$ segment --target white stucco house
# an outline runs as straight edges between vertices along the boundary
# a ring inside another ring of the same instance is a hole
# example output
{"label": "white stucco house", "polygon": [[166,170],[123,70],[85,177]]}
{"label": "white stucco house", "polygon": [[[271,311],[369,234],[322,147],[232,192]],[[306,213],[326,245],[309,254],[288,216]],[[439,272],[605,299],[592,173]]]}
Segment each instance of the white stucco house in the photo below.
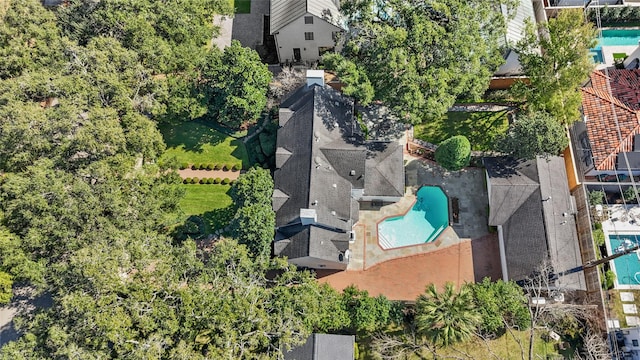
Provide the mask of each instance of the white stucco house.
{"label": "white stucco house", "polygon": [[339,10],[339,0],[271,0],[270,17],[270,33],[274,36],[278,55],[280,63],[295,63],[314,62],[319,60],[326,51],[340,50],[336,43],[339,35],[344,29]]}

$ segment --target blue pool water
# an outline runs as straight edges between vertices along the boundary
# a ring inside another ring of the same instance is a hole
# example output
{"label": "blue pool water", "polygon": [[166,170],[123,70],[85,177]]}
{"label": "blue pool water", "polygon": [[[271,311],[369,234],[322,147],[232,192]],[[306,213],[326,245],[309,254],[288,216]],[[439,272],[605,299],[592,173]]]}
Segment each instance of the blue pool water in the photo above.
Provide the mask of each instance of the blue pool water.
{"label": "blue pool water", "polygon": [[640,40],[640,30],[636,29],[610,29],[606,30],[602,30],[602,36],[597,39],[598,41],[597,45],[595,49],[601,49],[602,46],[626,46],[637,45]]}
{"label": "blue pool water", "polygon": [[429,186],[422,186],[416,194],[416,201],[411,209],[403,216],[390,217],[378,224],[378,238],[380,246],[385,249],[414,245],[432,241],[449,225],[449,217],[448,200],[445,194],[439,187]]}
{"label": "blue pool water", "polygon": [[[624,285],[640,285],[640,260],[639,255],[635,252],[630,252],[632,253],[620,257],[613,260],[615,267],[616,277],[619,284]],[[614,254],[622,250],[626,247],[635,246],[635,244],[640,243],[640,235],[615,235],[609,234],[608,236],[611,248]]]}

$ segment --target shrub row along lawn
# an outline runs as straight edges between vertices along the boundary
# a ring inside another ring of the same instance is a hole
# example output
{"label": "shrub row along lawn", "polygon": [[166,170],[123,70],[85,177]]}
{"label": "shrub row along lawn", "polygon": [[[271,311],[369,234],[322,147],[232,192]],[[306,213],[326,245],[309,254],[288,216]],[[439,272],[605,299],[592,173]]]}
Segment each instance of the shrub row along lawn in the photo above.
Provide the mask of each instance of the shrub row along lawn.
{"label": "shrub row along lawn", "polygon": [[[163,159],[177,158],[178,163],[184,168],[195,165],[199,168],[208,169],[209,165],[214,169],[218,167],[231,170],[249,166],[248,156],[245,147],[242,142],[211,127],[201,123],[191,121],[174,125],[164,124],[159,127],[167,147]],[[232,200],[228,194],[231,185],[221,183],[225,182],[230,183],[229,179],[221,179],[217,186],[206,186],[182,185],[186,193],[180,204],[183,211],[187,216],[199,216],[205,221],[206,233],[225,227],[233,215],[233,209]],[[217,179],[212,178],[210,183],[215,183]],[[201,181],[197,178],[196,183]]]}
{"label": "shrub row along lawn", "polygon": [[497,136],[505,133],[508,127],[508,121],[506,112],[502,111],[498,112],[450,112],[446,114],[441,118],[435,121],[425,122],[414,127],[414,137],[432,143],[436,145],[449,138],[456,135],[463,135],[469,139],[473,151],[481,151],[492,150]]}
{"label": "shrub row along lawn", "polygon": [[167,149],[163,157],[165,160],[175,156],[179,164],[207,164],[211,163],[220,164],[228,164],[231,166],[248,167],[248,157],[244,144],[239,140],[233,138],[205,125],[193,121],[172,125],[162,124],[159,128],[164,138]]}

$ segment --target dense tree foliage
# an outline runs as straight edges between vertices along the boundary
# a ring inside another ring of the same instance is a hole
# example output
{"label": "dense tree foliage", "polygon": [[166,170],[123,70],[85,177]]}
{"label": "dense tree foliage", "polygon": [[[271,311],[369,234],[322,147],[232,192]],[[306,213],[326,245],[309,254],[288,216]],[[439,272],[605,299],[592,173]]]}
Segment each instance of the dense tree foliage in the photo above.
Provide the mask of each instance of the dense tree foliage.
{"label": "dense tree foliage", "polygon": [[13,292],[12,294],[13,277],[9,274],[0,270],[0,305],[6,304],[10,302]]}
{"label": "dense tree foliage", "polygon": [[385,297],[381,295],[376,297],[371,297],[366,290],[359,290],[353,285],[344,289],[342,296],[342,305],[348,314],[350,322],[350,326],[351,331],[370,333],[375,331],[384,329],[389,323],[391,319],[390,315],[392,308],[392,303]]}
{"label": "dense tree foliage", "polygon": [[464,167],[469,165],[471,152],[471,148],[470,143],[467,138],[461,135],[454,136],[446,140],[439,144],[435,152],[435,158],[436,162],[447,170],[456,171],[461,169]]}
{"label": "dense tree foliage", "polygon": [[208,116],[222,124],[232,128],[237,128],[246,123],[253,123],[265,108],[268,87],[272,75],[267,65],[262,63],[258,55],[254,50],[242,47],[238,41],[233,40],[230,47],[226,47],[222,56],[217,52],[209,52],[201,76],[200,90],[204,95],[204,100],[208,106]]}
{"label": "dense tree foliage", "polygon": [[475,306],[481,316],[481,320],[478,325],[478,331],[485,336],[494,337],[502,335],[508,328],[522,330],[528,328],[530,320],[530,316],[527,306],[527,301],[522,290],[516,283],[499,280],[493,283],[489,278],[485,278],[482,282],[468,285],[471,289]]}
{"label": "dense tree foliage", "polygon": [[498,9],[501,3],[510,7],[515,3],[511,1],[463,0],[427,1],[411,0],[356,0],[342,2],[342,11],[347,20],[348,32],[342,35],[345,44],[342,54],[346,60],[331,59],[331,64],[342,74],[348,88],[364,103],[370,95],[369,82],[374,90],[373,99],[381,100],[403,119],[417,124],[427,118],[434,119],[444,114],[457,98],[479,98],[488,86],[490,78],[503,60],[500,44],[505,34],[505,19]]}
{"label": "dense tree foliage", "polygon": [[92,38],[104,36],[114,38],[128,48],[135,51],[139,56],[143,65],[159,73],[166,73],[191,69],[201,61],[206,52],[206,45],[210,44],[214,34],[213,19],[214,14],[231,14],[230,1],[222,0],[169,0],[165,1],[141,0],[132,1],[128,0],[106,1],[82,0],[69,0],[66,5],[57,9],[60,24],[65,33],[81,44],[87,44]]}
{"label": "dense tree foliage", "polygon": [[496,148],[499,151],[510,154],[519,159],[532,159],[537,156],[541,156],[545,157],[559,155],[568,145],[568,139],[566,131],[563,125],[547,113],[543,112],[532,112],[518,115],[509,128],[505,135],[498,139]]}
{"label": "dense tree foliage", "polygon": [[269,171],[265,169],[254,167],[237,179],[232,186],[230,193],[237,207],[236,213],[230,225],[231,235],[239,242],[246,245],[252,255],[256,258],[267,258],[270,254],[271,244],[273,239],[275,226],[275,214],[272,208],[271,199],[273,193],[274,183]]}
{"label": "dense tree foliage", "polygon": [[517,44],[517,50],[522,68],[530,83],[521,83],[513,89],[526,101],[527,106],[534,110],[542,110],[548,112],[558,121],[564,124],[570,124],[579,119],[581,102],[580,87],[594,67],[589,55],[589,49],[595,46],[596,33],[592,23],[585,22],[582,9],[561,10],[557,17],[552,18],[546,23],[540,23],[536,25],[529,23],[525,33],[525,37]]}
{"label": "dense tree foliage", "polygon": [[274,188],[274,183],[269,170],[257,167],[253,167],[240,176],[233,184],[230,191],[230,194],[236,205],[240,207],[247,205],[258,204],[271,204],[271,200]]}

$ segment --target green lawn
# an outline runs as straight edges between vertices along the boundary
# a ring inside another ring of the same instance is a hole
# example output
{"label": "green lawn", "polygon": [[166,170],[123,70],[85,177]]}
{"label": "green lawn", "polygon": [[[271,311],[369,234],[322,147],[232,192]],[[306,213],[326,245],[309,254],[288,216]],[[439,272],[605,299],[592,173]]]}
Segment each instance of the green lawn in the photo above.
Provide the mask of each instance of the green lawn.
{"label": "green lawn", "polygon": [[232,200],[228,193],[231,185],[212,184],[214,185],[181,185],[186,190],[184,198],[180,201],[180,206],[186,215],[196,215],[203,218],[208,228],[206,233],[211,233],[213,230],[225,227],[233,216],[232,207]]}
{"label": "green lawn", "polygon": [[251,0],[234,0],[234,6],[236,15],[237,14],[245,14],[250,13],[251,5]]}
{"label": "green lawn", "polygon": [[167,147],[167,149],[162,159],[168,159],[175,156],[179,164],[184,163],[192,164],[197,163],[214,163],[234,165],[237,164],[245,168],[249,166],[247,153],[244,145],[241,141],[228,136],[210,127],[196,122],[192,121],[190,122],[185,122],[175,125],[168,125],[164,124],[159,127]]}
{"label": "green lawn", "polygon": [[441,142],[455,135],[465,135],[469,140],[473,150],[482,151],[492,149],[496,136],[504,133],[508,126],[508,119],[505,111],[498,112],[449,112],[440,119],[436,121],[427,122],[414,127],[414,137],[437,145]]}
{"label": "green lawn", "polygon": [[[528,331],[514,331],[512,335],[508,333],[496,339],[485,342],[475,339],[468,342],[453,345],[449,348],[441,348],[436,351],[440,354],[440,358],[466,358],[460,353],[465,353],[477,360],[514,359],[521,358],[521,350],[518,342],[524,347],[525,357],[528,357]],[[546,342],[540,337],[540,333],[536,332],[534,340],[534,358],[545,359],[555,356],[561,356],[555,348],[554,341]],[[359,345],[360,353],[359,360],[368,360],[374,358],[369,348],[369,343],[370,339],[364,339],[358,338],[357,341]],[[424,351],[421,357],[412,354],[402,358],[410,360],[433,359],[432,355],[427,351]],[[573,349],[568,349],[563,352],[568,356],[564,358],[572,358],[573,354]]]}

